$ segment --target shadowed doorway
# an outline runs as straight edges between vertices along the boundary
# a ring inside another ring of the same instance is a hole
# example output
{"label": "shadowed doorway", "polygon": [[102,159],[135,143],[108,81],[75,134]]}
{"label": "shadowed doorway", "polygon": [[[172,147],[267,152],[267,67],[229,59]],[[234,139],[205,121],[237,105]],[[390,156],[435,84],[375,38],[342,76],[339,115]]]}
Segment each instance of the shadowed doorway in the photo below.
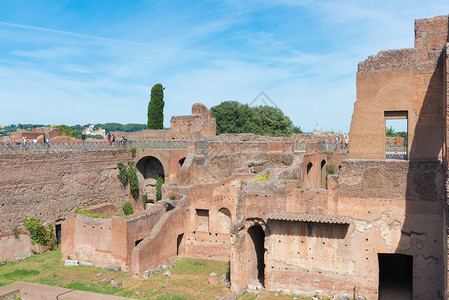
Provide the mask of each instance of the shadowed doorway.
{"label": "shadowed doorway", "polygon": [[392,299],[399,300],[407,299],[408,300],[412,299],[412,284],[413,264],[413,260],[412,256],[399,254],[384,254],[378,253],[379,271],[379,300],[388,300]]}

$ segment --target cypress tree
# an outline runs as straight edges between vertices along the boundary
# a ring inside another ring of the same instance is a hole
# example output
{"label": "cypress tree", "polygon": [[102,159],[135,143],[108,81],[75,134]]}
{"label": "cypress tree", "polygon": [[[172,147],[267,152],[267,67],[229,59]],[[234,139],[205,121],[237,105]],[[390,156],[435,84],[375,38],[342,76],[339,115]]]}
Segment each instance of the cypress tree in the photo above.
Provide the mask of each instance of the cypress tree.
{"label": "cypress tree", "polygon": [[162,84],[158,83],[153,86],[151,90],[151,98],[149,102],[148,109],[148,129],[163,129],[163,118],[164,120],[163,111],[164,105],[163,96],[164,98],[163,88]]}

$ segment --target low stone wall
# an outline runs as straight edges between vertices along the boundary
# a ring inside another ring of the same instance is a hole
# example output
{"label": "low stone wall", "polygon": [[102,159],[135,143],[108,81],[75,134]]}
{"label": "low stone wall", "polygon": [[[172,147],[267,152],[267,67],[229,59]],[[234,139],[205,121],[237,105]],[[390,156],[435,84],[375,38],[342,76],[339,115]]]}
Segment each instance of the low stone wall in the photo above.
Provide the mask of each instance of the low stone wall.
{"label": "low stone wall", "polygon": [[97,265],[102,266],[106,265],[119,266],[124,270],[129,270],[131,255],[131,250],[150,233],[154,226],[166,210],[165,203],[159,202],[150,209],[126,217],[96,218],[89,217],[83,214],[71,214],[62,225],[62,241],[61,254],[63,261],[69,256],[73,259],[92,262]]}
{"label": "low stone wall", "polygon": [[4,232],[0,232],[0,262],[4,262],[6,261],[10,262],[17,261],[21,260],[29,256],[33,253],[34,248],[32,244],[29,232],[26,230],[19,230],[17,237],[12,231]]}
{"label": "low stone wall", "polygon": [[21,299],[28,300],[56,299],[65,300],[84,300],[88,299],[103,300],[132,300],[132,298],[128,298],[110,295],[100,294],[96,293],[70,289],[26,282],[17,281],[6,286],[0,287],[0,299],[13,300],[20,296]]}

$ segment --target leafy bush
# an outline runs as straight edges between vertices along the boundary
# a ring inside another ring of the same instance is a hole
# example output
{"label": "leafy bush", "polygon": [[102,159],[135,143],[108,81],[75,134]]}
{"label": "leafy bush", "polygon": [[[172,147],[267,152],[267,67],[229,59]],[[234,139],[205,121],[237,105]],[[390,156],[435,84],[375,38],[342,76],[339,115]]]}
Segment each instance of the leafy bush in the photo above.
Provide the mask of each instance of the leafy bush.
{"label": "leafy bush", "polygon": [[31,233],[31,239],[33,244],[38,243],[44,246],[47,246],[51,251],[56,245],[56,238],[53,231],[53,227],[49,223],[47,227],[45,227],[40,220],[40,218],[33,218],[31,215],[24,220],[24,225],[27,230]]}
{"label": "leafy bush", "polygon": [[118,166],[119,172],[118,177],[120,181],[121,181],[123,185],[127,185],[126,184],[128,180],[128,172],[127,168],[124,164],[120,162],[117,166]]}
{"label": "leafy bush", "polygon": [[139,190],[138,180],[135,167],[134,169],[132,166],[128,171],[128,175],[130,186],[130,191],[134,198],[135,199],[137,199],[138,194]]}
{"label": "leafy bush", "polygon": [[131,150],[132,158],[135,158],[136,156],[136,148],[132,147]]}
{"label": "leafy bush", "polygon": [[170,195],[170,200],[177,200],[176,196],[172,195],[171,197]]}
{"label": "leafy bush", "polygon": [[130,202],[126,202],[122,207],[123,213],[126,215],[124,216],[130,215],[134,213],[132,204]]}
{"label": "leafy bush", "polygon": [[59,125],[55,127],[60,130],[60,134],[61,136],[62,132],[65,132],[67,136],[72,137],[77,139],[81,139],[81,137],[77,135],[75,131],[70,127],[66,125]]}
{"label": "leafy bush", "polygon": [[158,175],[156,183],[156,196],[157,200],[160,200],[162,197],[162,185],[164,182],[164,177],[162,175]]}

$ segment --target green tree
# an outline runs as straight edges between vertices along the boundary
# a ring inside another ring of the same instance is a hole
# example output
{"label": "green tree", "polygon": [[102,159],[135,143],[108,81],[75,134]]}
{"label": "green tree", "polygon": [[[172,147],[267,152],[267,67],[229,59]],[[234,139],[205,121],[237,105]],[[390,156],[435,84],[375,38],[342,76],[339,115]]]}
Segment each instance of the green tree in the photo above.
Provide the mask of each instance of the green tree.
{"label": "green tree", "polygon": [[149,102],[148,109],[148,129],[163,129],[163,120],[164,118],[163,113],[164,103],[163,99],[164,95],[163,91],[164,89],[162,84],[158,83],[153,86],[151,90],[151,98]]}
{"label": "green tree", "polygon": [[225,101],[211,108],[211,112],[217,123],[217,134],[230,133],[252,133],[260,135],[281,136],[288,136],[297,133],[302,133],[300,127],[294,125],[288,116],[285,116],[283,112],[278,108],[270,106],[265,106],[251,107],[246,104],[242,104],[236,101]]}
{"label": "green tree", "polygon": [[389,137],[394,137],[396,136],[395,131],[391,125],[389,128],[386,128],[386,136]]}

